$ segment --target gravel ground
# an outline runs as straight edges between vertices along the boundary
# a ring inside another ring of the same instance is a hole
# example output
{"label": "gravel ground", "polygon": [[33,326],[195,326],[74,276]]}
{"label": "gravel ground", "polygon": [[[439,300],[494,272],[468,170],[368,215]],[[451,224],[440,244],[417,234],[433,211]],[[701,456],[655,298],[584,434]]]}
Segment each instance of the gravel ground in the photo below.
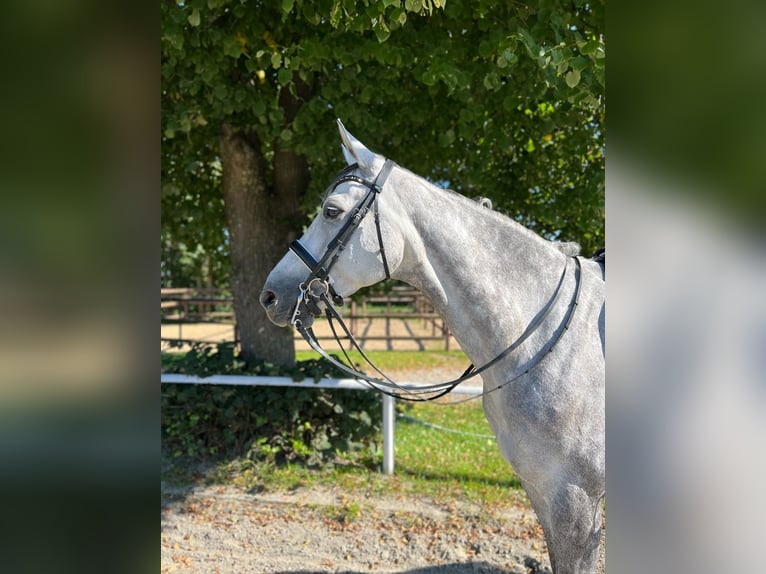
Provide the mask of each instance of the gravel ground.
{"label": "gravel ground", "polygon": [[549,567],[546,549],[541,530],[531,509],[523,503],[505,505],[501,508],[483,508],[469,502],[441,504],[420,498],[353,495],[324,487],[277,493],[248,493],[233,487],[208,487],[189,490],[163,486],[161,524],[162,572],[230,574],[239,573],[379,572],[416,574],[509,573],[525,574],[530,571],[525,565],[540,564],[542,569]]}

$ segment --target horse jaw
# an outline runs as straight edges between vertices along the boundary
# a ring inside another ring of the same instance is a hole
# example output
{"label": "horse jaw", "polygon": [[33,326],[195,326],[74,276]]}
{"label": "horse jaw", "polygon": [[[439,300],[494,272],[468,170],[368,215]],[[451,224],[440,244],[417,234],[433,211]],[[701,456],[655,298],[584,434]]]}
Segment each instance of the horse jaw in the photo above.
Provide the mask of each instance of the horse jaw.
{"label": "horse jaw", "polygon": [[370,179],[374,178],[385,162],[385,158],[374,153],[347,131],[340,119],[336,119],[342,142],[342,150],[348,165],[357,164],[365,176]]}

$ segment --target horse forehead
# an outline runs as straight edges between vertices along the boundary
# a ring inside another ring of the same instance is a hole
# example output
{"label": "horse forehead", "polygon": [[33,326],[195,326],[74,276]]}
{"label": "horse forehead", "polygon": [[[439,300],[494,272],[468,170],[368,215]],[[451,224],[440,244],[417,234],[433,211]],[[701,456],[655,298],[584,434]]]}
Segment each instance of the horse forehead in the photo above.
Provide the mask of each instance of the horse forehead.
{"label": "horse forehead", "polygon": [[360,183],[354,182],[344,182],[335,186],[331,186],[325,194],[320,205],[324,206],[329,200],[333,199],[337,201],[353,203],[360,201],[368,189]]}

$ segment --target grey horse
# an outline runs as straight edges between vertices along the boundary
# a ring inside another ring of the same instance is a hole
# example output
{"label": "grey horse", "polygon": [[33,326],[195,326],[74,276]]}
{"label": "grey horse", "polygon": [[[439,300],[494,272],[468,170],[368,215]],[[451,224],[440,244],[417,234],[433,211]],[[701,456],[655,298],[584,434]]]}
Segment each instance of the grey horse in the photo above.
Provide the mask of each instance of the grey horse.
{"label": "grey horse", "polygon": [[[579,265],[570,265],[577,248],[543,239],[531,230],[475,201],[436,186],[366,148],[338,122],[345,156],[355,177],[338,182],[323,199],[322,209],[299,242],[314,260],[319,260],[357,205],[367,197],[371,181],[376,181],[376,217],[364,217],[336,255],[330,275],[322,279],[342,298],[390,276],[416,287],[428,297],[470,359],[478,366],[490,362],[523,334],[527,337],[515,350],[481,374],[484,390],[483,407],[502,454],[519,477],[543,527],[553,571],[557,574],[595,573],[599,557],[605,482],[605,412],[604,282],[603,267],[596,261],[580,258]],[[270,273],[260,299],[271,321],[284,327],[295,317],[301,285],[306,281],[307,262],[289,251]],[[563,295],[542,314],[558,285]],[[527,327],[536,321],[538,327],[528,334]],[[551,339],[559,342],[549,349]]]}

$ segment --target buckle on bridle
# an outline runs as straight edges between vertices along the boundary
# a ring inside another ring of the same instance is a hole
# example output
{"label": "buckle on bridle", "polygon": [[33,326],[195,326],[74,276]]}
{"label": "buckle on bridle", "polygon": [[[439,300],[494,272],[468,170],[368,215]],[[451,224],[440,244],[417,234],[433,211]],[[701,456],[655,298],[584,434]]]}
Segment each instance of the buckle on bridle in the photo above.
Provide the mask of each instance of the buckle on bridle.
{"label": "buckle on bridle", "polygon": [[327,280],[314,277],[307,283],[304,282],[299,285],[299,293],[294,311],[289,324],[293,326],[301,322],[300,317],[305,309],[306,313],[314,317],[319,317],[323,315],[320,303],[327,305],[331,300],[334,305],[340,306],[343,305],[343,298],[337,294]]}
{"label": "buckle on bridle", "polygon": [[292,316],[290,320],[290,325],[293,327],[298,327],[301,323],[300,317],[301,313],[301,309],[304,299],[304,292],[301,290],[297,299],[294,311]]}

